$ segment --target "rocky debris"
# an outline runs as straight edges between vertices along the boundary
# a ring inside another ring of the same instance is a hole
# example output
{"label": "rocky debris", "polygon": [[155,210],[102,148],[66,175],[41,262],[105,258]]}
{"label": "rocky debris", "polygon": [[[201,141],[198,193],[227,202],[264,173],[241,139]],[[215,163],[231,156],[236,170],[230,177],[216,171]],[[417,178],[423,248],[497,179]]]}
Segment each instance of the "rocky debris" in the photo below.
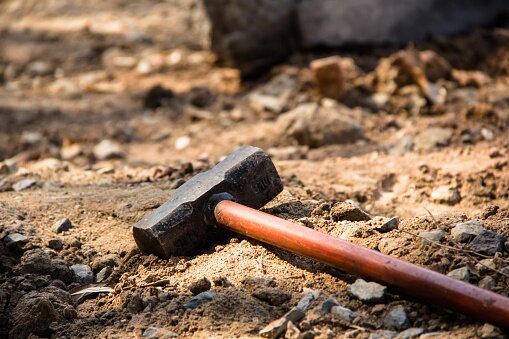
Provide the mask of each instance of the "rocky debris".
{"label": "rocky debris", "polygon": [[448,146],[451,140],[453,133],[452,129],[448,128],[435,127],[431,127],[426,129],[415,136],[414,141],[414,149],[418,151],[429,152],[433,151],[441,147]]}
{"label": "rocky debris", "polygon": [[18,181],[12,185],[12,189],[17,192],[33,187],[35,184],[36,186],[37,181],[33,179],[23,179],[19,181]]}
{"label": "rocky debris", "polygon": [[69,230],[74,227],[70,219],[68,218],[64,218],[66,219],[62,219],[54,223],[53,228],[53,230],[57,233],[61,233]]}
{"label": "rocky debris", "polygon": [[294,323],[298,323],[305,315],[304,311],[296,307],[294,307],[289,311],[282,317],[273,321],[263,328],[259,333],[260,336],[268,338],[276,338],[282,333],[286,331],[288,323],[290,322]]}
{"label": "rocky debris", "polygon": [[409,339],[416,338],[423,334],[425,331],[425,329],[423,328],[409,328],[399,333],[396,337],[396,339]]}
{"label": "rocky debris", "polygon": [[349,309],[345,307],[338,305],[334,305],[336,306],[332,306],[330,312],[335,315],[336,315],[341,319],[347,322],[352,322],[355,317],[356,317],[356,313]]}
{"label": "rocky debris", "polygon": [[103,269],[103,268],[108,267],[112,268],[118,265],[119,263],[119,259],[117,255],[115,254],[107,254],[98,257],[92,261],[91,265],[90,265],[94,273],[96,273]]}
{"label": "rocky debris", "polygon": [[399,219],[398,217],[386,218],[379,217],[375,217],[369,222],[373,229],[381,233],[386,233],[396,229],[398,229],[399,223]]}
{"label": "rocky debris", "polygon": [[402,330],[407,329],[410,325],[408,317],[405,308],[402,306],[396,306],[390,310],[387,314],[384,319],[384,327],[391,329],[398,330]]}
{"label": "rocky debris", "polygon": [[150,109],[155,109],[159,107],[171,107],[176,97],[173,91],[169,89],[165,88],[160,85],[156,85],[149,90],[146,95],[144,99],[144,107]]}
{"label": "rocky debris", "polygon": [[94,157],[98,160],[102,160],[118,158],[123,158],[124,154],[119,144],[114,141],[106,139],[96,145],[93,150]]}
{"label": "rocky debris", "polygon": [[142,337],[147,338],[157,339],[162,338],[176,338],[180,336],[178,334],[173,332],[166,329],[160,328],[153,326],[148,326],[142,334]]}
{"label": "rocky debris", "polygon": [[482,259],[475,265],[475,269],[480,273],[485,273],[488,271],[496,269],[497,267],[496,263],[494,259]]}
{"label": "rocky debris", "polygon": [[96,276],[96,280],[98,283],[103,282],[109,277],[113,270],[111,267],[107,266],[106,266],[100,270],[97,274]]}
{"label": "rocky debris", "polygon": [[4,237],[3,241],[6,247],[11,250],[18,252],[20,252],[25,244],[28,242],[28,238],[25,236],[19,233],[12,233]]}
{"label": "rocky debris", "polygon": [[447,185],[443,185],[438,187],[431,193],[431,197],[433,201],[440,203],[444,203],[446,204],[453,205],[457,203],[461,200],[461,197],[459,192],[457,188],[452,186]]}
{"label": "rocky debris", "polygon": [[[277,120],[274,126],[274,141],[278,146],[295,145],[306,145],[312,148],[334,144],[339,144],[352,143],[364,138],[364,130],[354,119],[345,114],[343,114],[336,108],[323,108],[314,103],[300,104],[297,108],[281,115]],[[346,107],[341,109],[347,110]]]}
{"label": "rocky debris", "polygon": [[90,266],[82,264],[75,264],[70,267],[71,270],[76,278],[77,281],[81,283],[86,284],[93,283],[94,281],[94,275]]}
{"label": "rocky debris", "polygon": [[333,220],[336,221],[346,220],[349,221],[367,221],[371,219],[371,216],[358,207],[351,203],[347,202],[340,202],[335,204],[331,207],[330,214]]}
{"label": "rocky debris", "polygon": [[203,292],[208,291],[211,287],[211,283],[205,276],[204,278],[197,280],[190,284],[188,288],[190,292],[194,295],[197,295]]}
{"label": "rocky debris", "polygon": [[49,298],[46,297],[33,292],[31,292],[21,298],[14,309],[11,316],[12,329],[10,333],[10,338],[25,338],[32,334],[45,337],[50,335],[50,325],[59,318],[59,315]]}
{"label": "rocky debris", "polygon": [[367,282],[362,279],[357,279],[354,283],[347,288],[348,292],[355,297],[364,302],[369,303],[375,303],[383,301],[384,299],[387,288],[386,287],[374,282]]}
{"label": "rocky debris", "polygon": [[468,282],[470,278],[470,270],[466,267],[462,267],[457,269],[456,269],[448,273],[447,276],[451,277],[451,278],[463,281]]}
{"label": "rocky debris", "polygon": [[470,220],[470,221],[458,223],[451,229],[451,234],[454,240],[458,242],[462,242],[463,243],[468,242],[485,230],[482,224],[479,220]]}
{"label": "rocky debris", "polygon": [[469,250],[482,254],[487,255],[495,255],[496,252],[501,252],[504,250],[505,236],[496,233],[492,231],[487,230],[483,230],[472,240],[468,246]]}
{"label": "rocky debris", "polygon": [[194,309],[203,304],[207,303],[211,301],[215,298],[215,293],[214,293],[210,291],[205,291],[195,296],[188,301],[182,306],[186,309]]}
{"label": "rocky debris", "polygon": [[433,242],[438,242],[438,243],[443,239],[445,232],[442,230],[438,229],[438,230],[427,231],[423,231],[419,232],[419,236],[425,239]]}
{"label": "rocky debris", "polygon": [[71,282],[73,275],[66,262],[55,255],[51,255],[43,250],[41,249],[33,249],[25,252],[21,258],[21,262],[17,269],[24,273],[28,273],[40,275],[50,275],[52,278],[61,280],[65,283]]}
{"label": "rocky debris", "polygon": [[496,281],[490,276],[486,276],[480,280],[478,284],[478,286],[484,289],[491,290],[496,286]]}
{"label": "rocky debris", "polygon": [[313,76],[320,92],[323,96],[333,98],[335,99],[340,97],[344,90],[344,78],[341,66],[341,58],[336,56],[333,56],[314,60],[310,63],[310,68],[313,74]]}
{"label": "rocky debris", "polygon": [[278,114],[284,111],[287,107],[288,102],[292,95],[294,95],[296,91],[296,87],[297,83],[295,78],[287,74],[280,74],[272,79],[266,84],[252,92],[248,97],[248,102],[250,106],[255,112],[262,113],[267,111]]}
{"label": "rocky debris", "polygon": [[277,306],[281,305],[285,303],[291,299],[291,295],[285,291],[281,290],[280,288],[274,287],[261,287],[254,290],[252,294],[255,298],[259,299],[273,306]]}

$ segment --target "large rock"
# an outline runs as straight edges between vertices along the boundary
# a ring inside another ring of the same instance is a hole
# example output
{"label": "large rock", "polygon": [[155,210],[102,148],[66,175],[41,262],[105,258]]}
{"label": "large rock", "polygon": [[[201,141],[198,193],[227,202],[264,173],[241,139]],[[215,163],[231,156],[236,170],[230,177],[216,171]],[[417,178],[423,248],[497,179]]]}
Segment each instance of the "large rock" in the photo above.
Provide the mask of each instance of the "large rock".
{"label": "large rock", "polygon": [[[293,145],[297,144],[312,147],[317,147],[334,144],[340,144],[351,143],[363,138],[364,136],[363,128],[352,118],[342,112],[340,108],[332,107],[331,108],[321,107],[313,103],[307,103],[299,106],[293,110],[281,115],[274,126],[275,130],[273,134],[277,141],[275,142],[284,145]],[[345,108],[345,113],[349,109]]]}

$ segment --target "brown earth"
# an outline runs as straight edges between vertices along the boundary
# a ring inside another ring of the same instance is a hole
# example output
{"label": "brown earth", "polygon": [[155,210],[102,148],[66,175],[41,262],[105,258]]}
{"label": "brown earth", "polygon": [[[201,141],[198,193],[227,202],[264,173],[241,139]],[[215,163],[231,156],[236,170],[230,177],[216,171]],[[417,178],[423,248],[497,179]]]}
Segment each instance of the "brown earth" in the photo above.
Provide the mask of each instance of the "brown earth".
{"label": "brown earth", "polygon": [[[25,246],[9,248],[0,243],[0,337],[34,337],[139,338],[151,326],[159,328],[154,337],[256,337],[260,329],[296,305],[306,287],[322,292],[309,308],[314,308],[331,296],[358,315],[351,324],[331,314],[318,315],[310,310],[297,327],[309,337],[384,338],[398,335],[384,324],[385,315],[395,306],[404,305],[411,327],[424,329],[424,337],[503,337],[497,328],[405,296],[390,289],[382,304],[366,304],[352,297],[346,289],[357,277],[240,236],[211,247],[194,257],[175,257],[164,260],[138,253],[130,231],[134,223],[165,201],[176,187],[196,173],[208,169],[239,146],[249,144],[269,150],[286,188],[265,210],[280,216],[446,274],[460,267],[470,268],[469,282],[476,285],[488,275],[494,280],[491,290],[509,296],[509,242],[490,259],[494,270],[477,264],[484,256],[464,254],[468,245],[455,242],[450,232],[457,222],[478,219],[485,228],[509,237],[509,28],[503,26],[478,30],[455,38],[442,38],[404,49],[392,45],[339,52],[355,68],[348,68],[344,94],[338,101],[320,98],[307,65],[312,60],[327,54],[301,53],[258,80],[240,81],[237,71],[214,65],[214,55],[203,49],[200,37],[192,29],[195,10],[190,1],[98,2],[19,1],[7,0],[0,3],[0,238],[16,232],[29,238]],[[54,267],[56,258],[64,258],[65,265],[90,264],[95,273],[107,265],[115,267],[107,282],[115,291],[76,304],[66,292],[81,283],[28,268],[29,253],[42,257],[41,248],[53,258],[49,267]],[[281,115],[305,103],[317,103],[326,113],[318,120],[305,121],[315,136],[323,132],[332,112],[348,119],[337,130],[329,124],[336,141],[323,143],[290,134]],[[372,216],[400,217],[398,229],[382,233],[373,228],[381,218],[364,221],[337,220],[339,201],[351,200]],[[278,113],[253,104],[251,96],[279,76],[290,80],[284,89],[290,93]],[[415,75],[399,64],[416,53],[425,61],[419,65],[428,81],[446,90],[445,101],[436,101],[419,88]],[[188,285],[204,277],[212,281],[213,300],[192,310],[182,307],[192,296]],[[104,139],[112,140],[121,147],[115,159],[99,159],[93,148]],[[416,234],[437,229],[445,231],[441,244],[456,247],[458,251],[423,242]],[[74,227],[62,233],[54,233],[54,222],[69,217]],[[13,185],[23,179],[35,179],[34,186],[14,192]],[[29,321],[23,317],[26,305],[45,315]],[[455,194],[441,199],[433,194],[442,185]],[[351,122],[362,134],[341,134]],[[61,248],[49,242],[61,239]],[[158,84],[172,92],[154,89]]]}

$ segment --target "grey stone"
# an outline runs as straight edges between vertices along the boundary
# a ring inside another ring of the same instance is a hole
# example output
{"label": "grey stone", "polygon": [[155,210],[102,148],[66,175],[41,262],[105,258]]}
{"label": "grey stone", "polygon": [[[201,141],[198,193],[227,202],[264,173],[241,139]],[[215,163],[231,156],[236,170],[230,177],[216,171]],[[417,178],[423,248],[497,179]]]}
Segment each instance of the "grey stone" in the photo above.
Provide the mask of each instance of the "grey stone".
{"label": "grey stone", "polygon": [[482,224],[479,220],[470,220],[470,221],[458,223],[451,230],[451,234],[454,240],[458,242],[468,242],[483,231],[485,230]]}
{"label": "grey stone", "polygon": [[188,289],[189,289],[193,295],[197,295],[203,292],[208,291],[211,287],[211,282],[205,277],[203,278],[195,281],[189,285]]}
{"label": "grey stone", "polygon": [[214,293],[210,291],[206,291],[199,294],[190,299],[190,300],[183,305],[184,308],[189,309],[194,309],[199,306],[203,304],[207,303],[211,301],[215,298],[215,294]]}
{"label": "grey stone", "polygon": [[[305,145],[312,148],[326,145],[351,143],[364,138],[364,130],[355,120],[346,114],[342,114],[339,108],[328,108],[320,107],[314,103],[307,103],[300,105],[296,108],[279,116],[273,128],[273,133],[274,142],[277,146],[300,145]],[[341,108],[346,111],[349,108]]]}
{"label": "grey stone", "polygon": [[439,243],[442,239],[444,235],[444,231],[442,230],[433,230],[431,231],[425,231],[419,232],[419,236],[420,236],[425,239],[430,241],[437,242]]}
{"label": "grey stone", "polygon": [[27,189],[33,186],[37,183],[37,181],[33,179],[24,179],[19,181],[18,181],[12,185],[12,189],[17,192],[20,191]]}
{"label": "grey stone", "polygon": [[8,235],[3,239],[3,240],[6,247],[10,249],[17,249],[17,250],[21,249],[21,247],[28,242],[28,238],[25,236],[21,234],[17,233],[12,233]]}
{"label": "grey stone", "polygon": [[397,330],[402,330],[407,329],[410,325],[408,317],[404,307],[400,306],[396,306],[390,310],[384,319],[384,326],[387,328]]}
{"label": "grey stone", "polygon": [[96,159],[101,160],[116,158],[121,158],[124,154],[119,144],[111,140],[105,139],[95,146],[93,150],[93,153]]}
{"label": "grey stone", "polygon": [[178,334],[176,333],[163,328],[159,328],[154,326],[148,326],[142,334],[143,338],[160,339],[174,338],[178,337]]}
{"label": "grey stone", "polygon": [[504,248],[505,236],[496,233],[488,230],[484,230],[476,236],[470,243],[468,246],[469,250],[482,254],[489,255],[495,255],[496,252],[502,252]]}
{"label": "grey stone", "polygon": [[461,197],[457,188],[452,186],[445,185],[437,187],[431,194],[431,197],[433,201],[440,203],[444,203],[446,204],[453,205],[457,203],[461,200]]}
{"label": "grey stone", "polygon": [[395,338],[398,334],[397,332],[388,330],[379,330],[375,332],[370,333],[369,339],[390,339]]}
{"label": "grey stone", "polygon": [[470,272],[468,268],[466,267],[463,267],[456,269],[448,273],[447,276],[451,277],[451,278],[463,281],[468,282],[470,278]]}
{"label": "grey stone", "polygon": [[490,276],[486,276],[479,281],[478,286],[484,289],[491,290],[496,286],[496,281]]}
{"label": "grey stone", "polygon": [[51,74],[54,70],[52,66],[49,63],[40,60],[34,61],[27,65],[27,72],[34,76],[42,76]]}
{"label": "grey stone", "polygon": [[81,264],[75,264],[70,267],[71,270],[77,278],[78,282],[86,284],[89,283],[93,283],[94,281],[94,275],[90,266]]}
{"label": "grey stone", "polygon": [[59,233],[70,230],[73,226],[73,225],[69,218],[64,218],[66,219],[62,219],[54,223],[53,228],[56,233]]}
{"label": "grey stone", "polygon": [[331,307],[331,313],[336,315],[341,319],[347,322],[352,322],[356,315],[356,313],[349,309],[339,305],[338,305]]}
{"label": "grey stone", "polygon": [[382,233],[386,233],[391,231],[397,229],[399,225],[399,218],[397,217],[393,217],[382,223],[382,225],[374,227],[375,230]]}
{"label": "grey stone", "polygon": [[96,281],[99,282],[103,282],[109,277],[113,270],[111,267],[107,266],[106,266],[103,268],[97,273],[96,277]]}
{"label": "grey stone", "polygon": [[348,292],[352,294],[355,297],[365,302],[372,303],[380,302],[385,298],[386,287],[374,282],[367,282],[362,279],[357,279],[354,283],[348,287]]}
{"label": "grey stone", "polygon": [[312,290],[306,291],[306,289],[304,289],[305,294],[306,293],[299,301],[296,307],[302,310],[306,310],[307,308],[313,300],[314,300],[319,296],[320,292],[316,290]]}
{"label": "grey stone", "polygon": [[337,306],[338,304],[338,303],[334,298],[330,297],[321,304],[320,308],[320,312],[324,314],[331,312],[332,307]]}
{"label": "grey stone", "polygon": [[304,311],[296,307],[294,307],[289,311],[282,317],[271,322],[259,332],[260,336],[268,338],[276,338],[287,329],[287,324],[290,322],[294,323],[298,323],[305,315]]}
{"label": "grey stone", "polygon": [[251,108],[257,112],[260,113],[267,111],[278,114],[284,110],[291,96],[295,94],[297,83],[296,79],[286,74],[280,74],[272,79],[266,84],[252,92],[248,97],[248,102]]}
{"label": "grey stone", "polygon": [[425,329],[423,328],[409,328],[404,331],[399,333],[396,337],[396,339],[409,339],[418,337],[425,332]]}

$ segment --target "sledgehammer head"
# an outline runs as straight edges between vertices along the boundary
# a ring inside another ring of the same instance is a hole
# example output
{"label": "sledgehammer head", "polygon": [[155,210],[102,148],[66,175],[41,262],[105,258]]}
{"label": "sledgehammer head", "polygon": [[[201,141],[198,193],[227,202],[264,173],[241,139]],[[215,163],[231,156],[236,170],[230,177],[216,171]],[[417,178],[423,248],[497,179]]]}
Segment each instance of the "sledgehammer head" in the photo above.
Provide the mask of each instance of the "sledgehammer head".
{"label": "sledgehammer head", "polygon": [[136,224],[133,228],[133,234],[136,242],[141,251],[146,254],[152,253],[164,258],[172,256],[189,256],[197,253],[217,239],[224,235],[228,231],[214,226],[213,208],[218,201],[225,198],[256,209],[260,208],[271,200],[282,191],[283,187],[279,176],[269,156],[261,149],[249,145],[238,149],[213,168],[208,171],[198,174],[174,191],[169,200]]}

